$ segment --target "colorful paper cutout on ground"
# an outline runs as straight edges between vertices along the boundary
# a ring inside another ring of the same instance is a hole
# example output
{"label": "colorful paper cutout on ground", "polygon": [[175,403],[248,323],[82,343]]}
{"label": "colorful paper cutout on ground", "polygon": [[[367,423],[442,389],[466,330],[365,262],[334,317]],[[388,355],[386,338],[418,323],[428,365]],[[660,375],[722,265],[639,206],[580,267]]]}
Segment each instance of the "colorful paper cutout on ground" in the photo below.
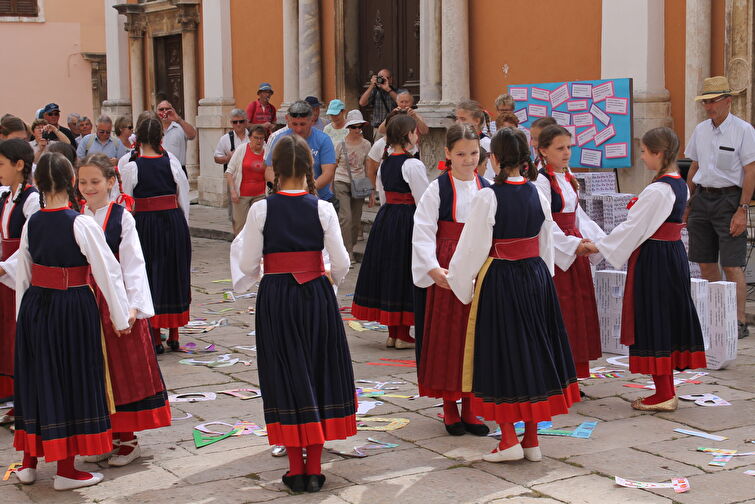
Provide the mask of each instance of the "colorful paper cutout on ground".
{"label": "colorful paper cutout on ground", "polygon": [[698,447],[697,452],[713,453],[714,457],[708,465],[722,467],[732,459],[737,450]]}
{"label": "colorful paper cutout on ground", "polygon": [[193,417],[194,416],[190,413],[185,413],[186,416],[180,417],[171,417],[171,421],[174,421],[185,420]]}
{"label": "colorful paper cutout on ground", "polygon": [[685,478],[672,478],[671,482],[662,483],[644,482],[635,480],[620,478],[622,477],[615,476],[615,483],[621,486],[631,488],[646,488],[650,489],[673,488],[676,493],[682,493],[687,492],[690,488],[688,480]]}
{"label": "colorful paper cutout on ground", "polygon": [[[594,421],[588,422],[584,422],[572,431],[560,429],[552,429],[552,422],[548,421],[538,422],[538,434],[543,435],[569,437],[572,437],[584,439],[590,438],[593,430],[598,423]],[[517,435],[520,435],[524,433],[524,422],[518,422],[514,424],[515,430]],[[498,437],[501,435],[500,428],[493,432],[487,435],[493,437]],[[442,414],[437,415],[442,418]]]}
{"label": "colorful paper cutout on ground", "polygon": [[7,481],[12,473],[16,472],[16,471],[22,467],[22,463],[13,463],[11,464],[10,464],[4,475],[2,479],[3,481]]}
{"label": "colorful paper cutout on ground", "polygon": [[379,359],[386,362],[367,362],[368,365],[384,366],[407,367],[412,367],[416,368],[416,360],[406,360],[383,358]]}
{"label": "colorful paper cutout on ground", "polygon": [[196,448],[200,448],[217,442],[227,438],[236,434],[240,430],[234,429],[229,432],[220,436],[213,436],[204,434],[198,430],[193,430],[193,436]]}
{"label": "colorful paper cutout on ground", "polygon": [[217,351],[214,343],[207,346],[202,349],[197,348],[197,344],[193,342],[189,342],[179,348],[179,352],[190,354],[199,354],[216,352]]}
{"label": "colorful paper cutout on ground", "polygon": [[714,394],[709,394],[700,394],[680,395],[679,399],[694,401],[697,405],[709,407],[725,406],[729,406],[732,404],[727,401]]}
{"label": "colorful paper cutout on ground", "polygon": [[213,392],[195,392],[191,393],[187,393],[170,395],[168,397],[168,401],[173,403],[182,402],[190,402],[211,401],[216,399],[216,394]]}
{"label": "colorful paper cutout on ground", "polygon": [[[366,431],[393,431],[404,427],[409,424],[410,420],[405,418],[361,417],[357,419],[357,430]],[[371,423],[383,424],[381,425],[368,425]]]}
{"label": "colorful paper cutout on ground", "polygon": [[206,319],[196,319],[191,321],[187,324],[179,329],[179,334],[199,334],[206,333],[217,327],[220,327],[228,325],[228,319],[222,318],[217,320],[208,322]]}
{"label": "colorful paper cutout on ground", "polygon": [[690,430],[681,428],[677,428],[673,431],[680,433],[695,436],[712,440],[717,441],[722,441],[728,439],[728,437],[711,434],[699,431]]}
{"label": "colorful paper cutout on ground", "polygon": [[217,391],[218,394],[224,394],[236,397],[245,400],[253,399],[261,397],[261,392],[259,389],[247,388],[238,388],[236,389],[232,389],[220,391]]}

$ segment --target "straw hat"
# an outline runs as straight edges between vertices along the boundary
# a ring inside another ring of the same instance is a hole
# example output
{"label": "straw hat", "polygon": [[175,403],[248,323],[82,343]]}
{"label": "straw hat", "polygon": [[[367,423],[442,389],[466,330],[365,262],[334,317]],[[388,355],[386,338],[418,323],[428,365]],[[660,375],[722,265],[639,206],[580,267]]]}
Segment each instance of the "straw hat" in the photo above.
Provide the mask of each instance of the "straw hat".
{"label": "straw hat", "polygon": [[724,95],[734,95],[739,94],[732,89],[726,76],[717,76],[704,79],[703,88],[701,95],[696,97],[694,101],[700,101],[706,99],[712,99]]}

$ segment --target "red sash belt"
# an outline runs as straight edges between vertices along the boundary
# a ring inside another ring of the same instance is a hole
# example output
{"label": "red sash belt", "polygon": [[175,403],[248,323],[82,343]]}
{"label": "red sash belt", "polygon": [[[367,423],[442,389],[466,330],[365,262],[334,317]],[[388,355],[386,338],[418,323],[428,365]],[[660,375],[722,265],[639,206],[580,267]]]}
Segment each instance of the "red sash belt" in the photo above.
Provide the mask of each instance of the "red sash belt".
{"label": "red sash belt", "polygon": [[75,267],[50,267],[36,264],[32,264],[31,273],[32,273],[31,284],[35,286],[52,289],[65,290],[72,287],[76,287],[88,285],[90,270],[90,265]]}
{"label": "red sash belt", "polygon": [[489,253],[489,256],[496,259],[503,259],[512,261],[535,257],[539,257],[539,238],[536,236],[528,238],[508,239],[494,240]]}
{"label": "red sash belt", "polygon": [[[628,264],[626,281],[622,306],[621,333],[620,340],[621,344],[628,346],[634,344],[635,340],[634,297],[634,277],[635,269],[641,247],[637,247],[632,253],[629,259]],[[677,241],[681,239],[681,231],[686,225],[682,223],[678,223],[664,222],[649,239],[661,241]]]}
{"label": "red sash belt", "polygon": [[386,199],[386,203],[391,204],[395,204],[414,205],[415,201],[411,193],[406,193],[392,192],[386,191],[385,194]]}
{"label": "red sash belt", "polygon": [[464,223],[462,223],[451,221],[444,221],[438,220],[438,227],[436,236],[437,240],[449,240],[458,241],[464,226]]}
{"label": "red sash belt", "polygon": [[271,274],[288,273],[292,274],[298,283],[302,284],[324,275],[325,271],[321,251],[305,251],[301,252],[287,252],[264,254],[264,274]]}
{"label": "red sash belt", "polygon": [[176,195],[166,195],[162,196],[158,196],[146,198],[135,198],[134,212],[147,212],[168,210],[178,208],[177,197]]}
{"label": "red sash belt", "polygon": [[553,212],[552,215],[554,222],[558,225],[561,230],[573,229],[576,228],[576,212]]}
{"label": "red sash belt", "polygon": [[2,239],[2,253],[0,256],[0,260],[6,261],[11,255],[17,251],[20,245],[20,238],[16,239]]}

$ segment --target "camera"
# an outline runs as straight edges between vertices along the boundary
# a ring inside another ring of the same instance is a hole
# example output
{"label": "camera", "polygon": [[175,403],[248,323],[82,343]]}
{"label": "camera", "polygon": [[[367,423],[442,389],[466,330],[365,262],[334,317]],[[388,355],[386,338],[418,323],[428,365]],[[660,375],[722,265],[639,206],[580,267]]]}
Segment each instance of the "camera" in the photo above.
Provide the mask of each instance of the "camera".
{"label": "camera", "polygon": [[377,76],[376,80],[376,84],[381,85],[385,83],[385,78],[381,76]]}

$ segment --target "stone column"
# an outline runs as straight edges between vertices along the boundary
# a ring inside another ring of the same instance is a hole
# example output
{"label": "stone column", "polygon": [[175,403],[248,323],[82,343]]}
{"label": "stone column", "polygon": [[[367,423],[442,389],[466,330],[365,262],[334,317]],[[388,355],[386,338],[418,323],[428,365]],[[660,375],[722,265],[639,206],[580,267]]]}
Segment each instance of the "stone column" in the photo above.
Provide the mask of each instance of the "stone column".
{"label": "stone column", "polygon": [[108,114],[114,119],[122,115],[132,116],[129,81],[129,44],[125,26],[125,18],[121,17],[115,8],[116,0],[104,0],[105,14],[106,55],[107,75],[107,99],[102,104],[102,113]]}
{"label": "stone column", "polygon": [[283,101],[278,111],[278,122],[285,122],[285,113],[292,102],[296,101],[300,97],[299,86],[299,23],[298,0],[283,0],[283,47],[284,69],[284,78]]}
{"label": "stone column", "polygon": [[319,21],[319,0],[299,0],[298,11],[298,28],[299,32],[298,43],[299,85],[299,99],[308,96],[316,96],[322,100],[321,48]]}
{"label": "stone column", "polygon": [[199,102],[196,127],[198,131],[200,159],[198,186],[200,204],[214,206],[227,206],[227,195],[223,167],[214,162],[214,150],[220,138],[228,129],[230,112],[234,105],[232,73],[232,54],[230,20],[230,0],[215,0],[202,3],[202,28],[204,72],[204,97]]}
{"label": "stone column", "polygon": [[[633,160],[631,168],[618,169],[618,178],[621,192],[638,194],[652,178],[652,173],[646,170],[639,156],[639,140],[648,130],[662,126],[672,127],[670,93],[665,87],[664,68],[664,0],[637,0],[630,2],[622,0],[602,0],[602,20],[601,77],[605,79],[631,77],[633,81]],[[626,51],[626,40],[633,40],[632,51]]]}
{"label": "stone column", "polygon": [[420,104],[427,103],[438,103],[441,99],[441,0],[420,0]]}
{"label": "stone column", "polygon": [[753,14],[755,7],[755,0],[726,0],[725,73],[733,90],[738,93],[734,97],[731,112],[744,120],[752,123],[755,119],[755,101],[754,90],[755,72],[753,68],[753,59],[755,55],[755,18]]}
{"label": "stone column", "polygon": [[685,69],[685,120],[684,129],[685,137],[681,143],[685,145],[690,138],[697,124],[707,118],[702,105],[693,100],[700,92],[705,78],[710,77],[711,55],[711,0],[686,0]]}
{"label": "stone column", "polygon": [[441,17],[442,21],[442,95],[441,99],[443,104],[452,104],[470,97],[469,72],[468,0],[443,0]]}
{"label": "stone column", "polygon": [[146,21],[141,4],[118,4],[114,6],[118,13],[126,16],[126,21],[123,26],[128,33],[129,43],[129,61],[132,115],[133,121],[136,121],[138,114],[145,110],[145,106],[144,85],[145,81],[144,66],[144,38],[146,30]]}
{"label": "stone column", "polygon": [[[184,106],[184,120],[196,127],[198,101],[197,96],[197,84],[198,78],[197,73],[196,50],[197,30],[199,18],[198,14],[193,5],[179,12],[179,22],[182,27],[182,50],[183,72]],[[198,143],[197,139],[187,142],[186,167],[190,185],[196,187],[199,171],[199,162]]]}

